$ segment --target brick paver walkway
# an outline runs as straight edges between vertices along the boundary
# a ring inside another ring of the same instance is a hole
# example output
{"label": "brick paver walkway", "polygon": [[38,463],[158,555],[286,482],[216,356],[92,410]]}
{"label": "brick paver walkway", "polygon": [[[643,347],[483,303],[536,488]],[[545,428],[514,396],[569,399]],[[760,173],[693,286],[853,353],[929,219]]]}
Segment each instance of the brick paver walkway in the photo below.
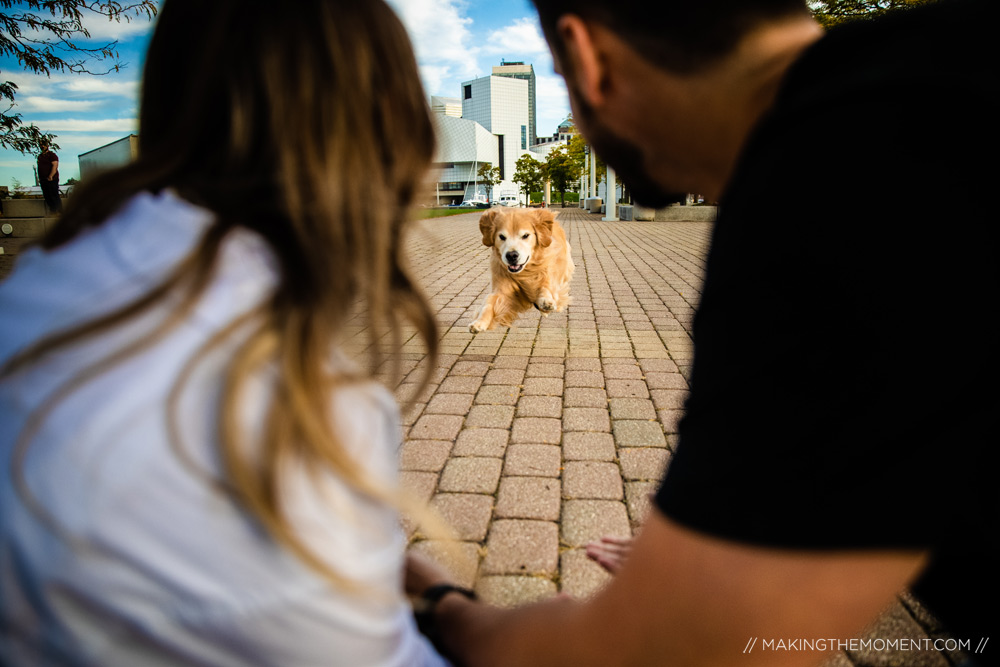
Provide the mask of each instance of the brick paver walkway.
{"label": "brick paver walkway", "polygon": [[[404,442],[401,453],[403,484],[432,505],[454,528],[462,543],[450,556],[452,570],[486,600],[502,605],[519,604],[562,591],[583,598],[605,583],[607,575],[586,558],[582,546],[601,535],[629,535],[636,531],[648,507],[647,498],[669,462],[692,363],[691,325],[698,298],[712,225],[692,222],[602,222],[600,216],[569,208],[559,210],[577,267],[572,286],[573,303],[566,312],[543,317],[532,309],[511,327],[473,335],[467,330],[489,290],[488,255],[476,226],[480,212],[423,222],[411,245],[412,264],[433,305],[441,329],[441,352],[430,387],[415,397],[427,359],[415,337],[405,343],[402,382],[391,381],[400,400],[417,399],[404,413]],[[940,631],[908,597],[893,608],[871,632],[872,637],[927,637]],[[829,663],[837,666],[894,664],[947,666],[952,658],[932,651],[927,653],[840,653]],[[417,535],[415,548],[441,553],[440,546]]]}

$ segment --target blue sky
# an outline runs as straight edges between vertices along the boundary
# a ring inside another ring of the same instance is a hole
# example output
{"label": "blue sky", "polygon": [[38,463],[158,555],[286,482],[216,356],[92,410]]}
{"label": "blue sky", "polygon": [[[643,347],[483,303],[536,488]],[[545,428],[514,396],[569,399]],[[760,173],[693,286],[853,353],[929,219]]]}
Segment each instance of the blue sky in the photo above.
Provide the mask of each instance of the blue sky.
{"label": "blue sky", "polygon": [[[551,135],[570,112],[562,79],[553,73],[551,57],[538,27],[536,13],[528,0],[387,0],[403,20],[411,36],[427,95],[459,96],[462,81],[489,74],[493,65],[500,65],[501,59],[533,63],[537,79],[538,135]],[[100,76],[53,73],[50,77],[29,75],[8,60],[0,60],[0,80],[11,80],[19,86],[14,111],[21,113],[24,122],[58,135],[61,181],[78,176],[78,155],[137,131],[138,97],[143,55],[154,24],[143,19],[115,24],[102,19],[86,21],[94,45],[117,39],[123,70]],[[34,185],[34,156],[24,156],[14,151],[0,151],[0,185],[11,186],[14,177],[24,185]]]}

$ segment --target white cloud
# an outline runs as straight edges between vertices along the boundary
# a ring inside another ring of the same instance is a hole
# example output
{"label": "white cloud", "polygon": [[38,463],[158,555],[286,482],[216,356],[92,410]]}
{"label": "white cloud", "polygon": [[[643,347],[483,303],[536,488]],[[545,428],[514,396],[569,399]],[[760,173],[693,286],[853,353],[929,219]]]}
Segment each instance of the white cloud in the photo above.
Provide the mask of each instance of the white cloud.
{"label": "white cloud", "polygon": [[518,57],[527,56],[537,56],[548,53],[548,46],[540,31],[537,20],[525,17],[517,19],[511,24],[490,32],[483,48],[484,52],[491,54],[512,54]]}
{"label": "white cloud", "polygon": [[44,121],[45,130],[57,134],[64,132],[120,132],[124,134],[135,133],[138,127],[138,122],[136,118],[120,118],[118,119],[102,119],[96,120],[74,119],[54,119]]}
{"label": "white cloud", "polygon": [[102,102],[91,100],[71,100],[40,96],[17,96],[18,110],[24,112],[53,112],[76,111],[88,111],[93,110],[99,106]]}
{"label": "white cloud", "polygon": [[18,87],[17,98],[28,96],[63,97],[69,99],[90,96],[118,96],[137,99],[139,91],[139,79],[135,73],[121,74],[110,74],[101,76],[79,75],[64,73],[54,73],[49,76],[34,74],[26,72],[9,72],[4,78],[10,78]]}
{"label": "white cloud", "polygon": [[99,42],[124,41],[152,31],[156,20],[148,20],[145,14],[127,14],[130,20],[123,18],[119,21],[110,20],[103,16],[90,12],[84,12],[83,24],[90,34],[90,40]]}
{"label": "white cloud", "polygon": [[473,20],[466,15],[466,5],[458,0],[389,0],[404,24],[410,36],[421,70],[424,80],[428,94],[458,94],[454,91],[440,88],[448,78],[468,79],[479,75],[476,60],[479,48],[475,46],[470,29]]}

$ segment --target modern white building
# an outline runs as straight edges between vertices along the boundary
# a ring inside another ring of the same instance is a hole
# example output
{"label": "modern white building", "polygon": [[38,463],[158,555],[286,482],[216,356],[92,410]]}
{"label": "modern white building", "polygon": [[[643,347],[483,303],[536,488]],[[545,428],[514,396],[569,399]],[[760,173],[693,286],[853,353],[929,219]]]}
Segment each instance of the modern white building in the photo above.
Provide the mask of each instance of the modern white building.
{"label": "modern white building", "polygon": [[431,111],[435,114],[437,114],[461,118],[462,114],[462,104],[460,98],[451,97],[431,96]]}
{"label": "modern white building", "polygon": [[496,190],[517,189],[512,180],[517,159],[529,149],[529,82],[525,80],[498,76],[487,76],[462,83],[463,118],[472,120],[480,124],[496,138],[497,158],[493,165],[499,167],[501,181]]}
{"label": "modern white building", "polygon": [[492,196],[495,200],[503,193],[516,193],[520,188],[513,181],[517,160],[522,154],[529,153],[535,140],[534,101],[535,78],[532,66],[521,63],[505,63],[492,69],[494,74],[462,82],[460,98],[432,96],[431,103],[438,145],[434,162],[439,171],[434,189],[435,202],[439,204],[453,204],[490,195],[486,187],[479,183],[477,173],[480,166],[487,162],[500,170],[500,182],[493,187]]}
{"label": "modern white building", "polygon": [[537,143],[536,100],[536,78],[532,65],[521,62],[507,62],[502,60],[501,65],[492,67],[492,75],[524,80],[528,82],[528,143],[529,147]]}
{"label": "modern white building", "polygon": [[434,163],[438,170],[434,195],[436,205],[455,205],[487,194],[485,186],[478,184],[478,167],[484,163],[498,164],[497,138],[477,122],[468,119],[454,117],[440,112],[432,114],[437,138],[437,146]]}

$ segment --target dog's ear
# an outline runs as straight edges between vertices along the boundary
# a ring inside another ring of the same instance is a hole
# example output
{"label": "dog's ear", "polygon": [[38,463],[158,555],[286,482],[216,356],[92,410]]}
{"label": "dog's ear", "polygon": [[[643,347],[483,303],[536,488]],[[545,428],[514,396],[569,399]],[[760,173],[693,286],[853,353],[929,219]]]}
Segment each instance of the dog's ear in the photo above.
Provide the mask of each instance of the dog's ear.
{"label": "dog's ear", "polygon": [[483,213],[479,221],[479,226],[482,236],[482,244],[489,247],[494,245],[495,224],[498,213],[495,209],[490,209]]}
{"label": "dog's ear", "polygon": [[555,215],[550,211],[546,209],[537,209],[535,213],[535,218],[534,227],[539,246],[544,247],[548,247],[552,241],[552,231]]}

